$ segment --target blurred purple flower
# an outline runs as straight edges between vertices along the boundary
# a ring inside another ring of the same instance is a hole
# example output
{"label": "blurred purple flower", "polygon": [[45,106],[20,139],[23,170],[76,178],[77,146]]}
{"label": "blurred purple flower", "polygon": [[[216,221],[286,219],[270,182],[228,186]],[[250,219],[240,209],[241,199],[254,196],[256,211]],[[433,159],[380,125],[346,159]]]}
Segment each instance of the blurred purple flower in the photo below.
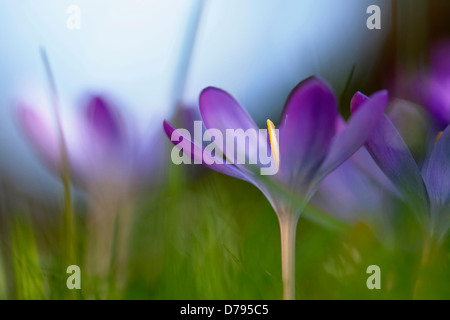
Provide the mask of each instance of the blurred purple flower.
{"label": "blurred purple flower", "polygon": [[[404,199],[414,210],[420,218],[425,218],[424,222],[429,226],[430,235],[442,236],[448,231],[450,214],[450,126],[437,136],[435,145],[425,162],[421,173],[409,149],[399,133],[388,117],[383,116],[377,127],[365,144],[367,149],[379,167],[394,184]],[[352,100],[351,109],[353,113],[372,99],[358,92]]]}
{"label": "blurred purple flower", "polygon": [[[335,133],[335,125],[338,115],[336,98],[329,86],[316,78],[312,77],[300,83],[291,93],[287,100],[279,128],[279,149],[272,144],[272,155],[279,163],[279,172],[273,176],[262,176],[255,173],[260,165],[220,164],[208,164],[202,158],[202,165],[222,173],[251,183],[261,190],[273,207],[278,217],[281,231],[284,295],[286,299],[294,299],[294,257],[295,235],[298,218],[304,207],[316,191],[322,180],[360,148],[376,126],[387,105],[387,93],[384,91],[376,93],[350,120],[341,132]],[[207,129],[219,129],[224,135],[227,129],[259,130],[256,125],[233,97],[220,89],[209,87],[202,91],[199,102],[202,119]],[[184,140],[190,140],[164,120],[164,129],[168,137],[173,141],[179,141],[181,136]],[[203,147],[196,142],[191,142],[191,157],[195,159]],[[252,146],[238,146],[237,148],[251,153]],[[227,159],[235,159],[235,155],[222,150]],[[273,132],[272,123],[268,120],[269,133]],[[263,137],[262,141],[267,141],[269,137]],[[301,198],[299,202],[294,198]]]}
{"label": "blurred purple flower", "polygon": [[114,259],[117,272],[116,285],[123,286],[127,267],[128,239],[131,231],[134,200],[139,191],[148,184],[153,186],[163,172],[164,157],[162,150],[163,133],[159,130],[146,135],[140,133],[127,120],[104,96],[94,95],[87,98],[83,109],[67,122],[62,123],[58,116],[59,129],[54,131],[50,122],[45,121],[43,116],[30,107],[22,105],[18,109],[18,120],[28,139],[41,158],[52,171],[60,176],[64,184],[68,178],[88,194],[88,243],[85,258],[88,276],[105,277],[110,269],[110,262]]}
{"label": "blurred purple flower", "polygon": [[[363,222],[371,224],[369,225],[377,224],[382,213],[388,211],[390,204],[389,198],[393,195],[397,195],[395,187],[379,168],[363,146],[347,160],[327,176],[321,184],[317,192],[311,200],[312,204],[331,216],[336,217],[348,223]],[[343,119],[339,119],[338,132],[345,128],[345,124]]]}
{"label": "blurred purple flower", "polygon": [[[154,172],[155,161],[152,153],[156,151],[157,143],[154,136],[147,137],[139,134],[133,127],[127,126],[123,115],[103,96],[95,95],[88,97],[82,113],[72,121],[76,131],[68,135],[67,128],[62,128],[66,142],[71,177],[76,184],[90,191],[106,189],[111,189],[118,193],[126,193],[148,181]],[[23,105],[18,108],[18,117],[20,125],[34,148],[47,165],[55,172],[60,174],[63,169],[59,134],[32,108]]]}
{"label": "blurred purple flower", "polygon": [[450,41],[443,41],[434,46],[431,55],[431,67],[429,73],[418,81],[418,91],[419,99],[424,106],[433,118],[440,129],[444,128],[450,124]]}

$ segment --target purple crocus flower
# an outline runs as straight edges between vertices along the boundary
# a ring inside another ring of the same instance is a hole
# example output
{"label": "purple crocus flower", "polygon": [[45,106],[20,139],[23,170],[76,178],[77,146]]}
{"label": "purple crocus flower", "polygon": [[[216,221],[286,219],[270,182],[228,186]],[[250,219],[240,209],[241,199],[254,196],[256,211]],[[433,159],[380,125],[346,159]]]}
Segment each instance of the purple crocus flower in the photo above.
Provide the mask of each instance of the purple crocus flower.
{"label": "purple crocus flower", "polygon": [[348,223],[363,222],[371,224],[377,223],[381,213],[386,211],[389,206],[389,198],[394,193],[395,188],[385,175],[378,167],[365,148],[360,148],[358,151],[326,177],[321,184],[317,192],[311,200],[312,204],[326,213]]}
{"label": "purple crocus flower", "polygon": [[[449,227],[450,209],[450,126],[446,127],[444,131],[439,133],[436,138],[434,147],[420,170],[406,144],[397,130],[388,117],[383,116],[374,132],[365,144],[367,149],[379,167],[394,184],[406,202],[410,204],[419,218],[429,228],[429,235],[438,239],[446,233]],[[355,112],[365,105],[371,99],[358,92],[354,97],[351,104],[351,111]]]}
{"label": "purple crocus flower", "polygon": [[[376,126],[387,105],[387,94],[384,90],[375,94],[365,103],[359,112],[355,113],[341,132],[336,133],[335,126],[338,115],[336,98],[328,85],[313,76],[298,85],[288,97],[280,122],[278,144],[276,140],[273,123],[268,119],[269,137],[263,137],[262,143],[270,141],[268,148],[279,167],[278,173],[272,176],[263,176],[256,174],[261,164],[247,165],[212,162],[218,155],[209,155],[207,159],[201,159],[202,165],[219,172],[251,183],[261,190],[273,207],[279,219],[282,247],[282,271],[285,299],[295,299],[295,235],[298,218],[305,205],[313,195],[324,178],[360,148]],[[206,129],[218,129],[225,135],[226,129],[258,130],[257,126],[232,96],[220,89],[209,87],[202,91],[199,101],[200,111]],[[191,140],[164,120],[164,129],[168,137],[173,141],[191,141],[190,156],[195,160],[203,150],[203,146]],[[236,147],[249,153],[256,147],[242,145]],[[227,159],[235,159],[235,155],[226,150],[221,150]]]}
{"label": "purple crocus flower", "polygon": [[[89,275],[100,277],[108,275],[114,242],[118,248],[114,251],[118,278],[126,274],[127,239],[131,228],[132,208],[137,192],[150,181],[154,183],[159,173],[155,169],[160,167],[154,154],[162,154],[158,148],[163,146],[155,133],[149,136],[140,134],[127,120],[104,96],[94,95],[87,98],[84,108],[66,123],[59,122],[61,133],[56,130],[35,110],[27,106],[20,106],[18,110],[18,120],[31,144],[48,167],[55,173],[61,176],[63,182],[69,179],[86,192],[88,196],[88,215],[89,239],[86,260]],[[117,283],[123,284],[120,278]],[[64,148],[60,146],[63,140]]]}
{"label": "purple crocus flower", "polygon": [[[361,147],[358,151],[332,172],[323,180],[317,192],[311,200],[312,204],[332,216],[349,223],[353,223],[358,221],[373,222],[379,217],[380,212],[384,212],[389,205],[388,198],[392,196],[400,196],[392,183],[380,169],[367,151],[365,147]],[[337,133],[343,131],[346,126],[345,120],[339,116],[336,126]]]}
{"label": "purple crocus flower", "polygon": [[[97,192],[107,189],[114,190],[117,195],[125,195],[148,180],[153,171],[154,158],[151,154],[156,142],[153,136],[145,137],[128,125],[125,118],[105,97],[98,95],[88,96],[84,109],[80,115],[70,122],[74,129],[68,135],[67,128],[63,126],[71,177],[75,183],[90,192]],[[53,171],[59,173],[63,170],[61,151],[59,143],[61,138],[56,130],[35,110],[27,106],[21,105],[18,110],[18,116],[19,122],[31,144],[48,167]]]}
{"label": "purple crocus flower", "polygon": [[431,67],[429,73],[420,79],[417,87],[418,89],[419,99],[433,118],[440,130],[450,124],[450,41],[442,41],[434,46],[431,55]]}

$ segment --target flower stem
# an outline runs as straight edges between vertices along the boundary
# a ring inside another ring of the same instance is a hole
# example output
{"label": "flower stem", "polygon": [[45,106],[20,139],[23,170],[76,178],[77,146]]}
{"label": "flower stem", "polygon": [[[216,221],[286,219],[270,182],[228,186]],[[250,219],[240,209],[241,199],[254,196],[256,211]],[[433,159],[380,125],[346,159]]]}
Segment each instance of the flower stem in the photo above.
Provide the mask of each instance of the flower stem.
{"label": "flower stem", "polygon": [[421,296],[422,291],[427,292],[424,290],[426,283],[426,276],[432,272],[430,270],[433,264],[436,257],[439,246],[431,234],[427,234],[424,241],[421,258],[417,273],[417,277],[414,285],[412,299],[415,300],[419,299],[423,299],[423,295]]}
{"label": "flower stem", "polygon": [[298,219],[298,215],[291,213],[287,213],[279,216],[281,242],[282,270],[283,290],[283,300],[295,300],[295,249],[296,231]]}
{"label": "flower stem", "polygon": [[64,270],[68,266],[77,263],[75,246],[76,246],[74,227],[74,219],[71,184],[71,176],[69,159],[65,137],[61,119],[59,99],[57,92],[56,84],[47,54],[45,48],[41,47],[40,51],[46,74],[49,85],[50,95],[57,126],[59,138],[59,148],[61,160],[60,177],[62,182],[64,194],[64,208],[62,226],[62,231],[64,235],[63,248],[65,255],[64,262]]}
{"label": "flower stem", "polygon": [[77,263],[76,254],[76,242],[74,228],[74,216],[73,207],[72,192],[70,182],[70,174],[63,174],[62,179],[64,191],[64,202],[63,225],[63,231],[64,233],[66,246],[65,251],[66,256],[65,261],[66,267]]}

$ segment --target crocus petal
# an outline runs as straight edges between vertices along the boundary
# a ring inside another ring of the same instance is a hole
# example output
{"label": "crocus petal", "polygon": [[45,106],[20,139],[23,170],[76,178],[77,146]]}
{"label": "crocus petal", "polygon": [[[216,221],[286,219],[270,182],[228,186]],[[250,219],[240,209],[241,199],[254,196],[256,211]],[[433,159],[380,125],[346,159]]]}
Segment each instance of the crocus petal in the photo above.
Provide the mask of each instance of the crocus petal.
{"label": "crocus petal", "polygon": [[450,85],[450,41],[446,40],[435,44],[431,53],[431,69],[429,74],[418,79],[414,85],[416,97],[430,114],[434,120],[440,131],[450,123],[450,95],[449,91]]}
{"label": "crocus petal", "polygon": [[359,149],[370,136],[373,130],[375,129],[385,110],[388,102],[388,96],[387,91],[381,91],[376,93],[369,99],[364,99],[362,94],[357,93],[352,100],[352,105],[356,104],[361,105],[358,111],[354,113],[347,124],[334,138],[327,157],[322,166],[320,172],[320,178],[324,177],[340,165]]}
{"label": "crocus petal", "polygon": [[226,129],[238,129],[240,128],[244,130],[251,129],[257,130],[258,128],[252,119],[232,96],[226,92],[220,89],[212,87],[208,87],[201,92],[199,100],[200,112],[203,120],[207,129],[215,128],[225,132]]}
{"label": "crocus petal", "polygon": [[119,122],[119,117],[114,109],[107,103],[105,99],[99,96],[94,96],[89,98],[86,110],[86,122],[89,131],[98,142],[102,144],[107,144],[111,146],[120,143],[122,136],[122,128]]}
{"label": "crocus petal", "polygon": [[358,169],[353,163],[351,158],[332,172],[323,180],[318,191],[312,200],[318,207],[324,209],[332,215],[336,215],[340,218],[350,221],[355,221],[362,218],[366,213],[375,214],[379,214],[383,204],[383,194],[379,191],[383,190],[372,181],[373,180]]}
{"label": "crocus petal", "polygon": [[[387,190],[399,198],[398,190],[380,169],[375,162],[364,146],[362,146],[346,161],[351,163],[352,168],[359,171],[375,184],[381,187],[382,189]],[[347,124],[342,116],[337,117],[336,130],[337,134],[341,133],[347,128]],[[328,156],[333,155],[331,152]],[[325,164],[324,169],[326,166],[326,162]]]}
{"label": "crocus petal", "polygon": [[355,168],[356,168],[375,184],[381,188],[381,189],[386,190],[396,197],[401,198],[399,192],[396,187],[387,176],[383,173],[365,147],[363,146],[349,158],[349,160]]}
{"label": "crocus petal", "polygon": [[133,180],[137,182],[140,185],[144,185],[149,183],[154,184],[161,181],[165,174],[165,163],[167,163],[169,155],[167,153],[165,133],[161,130],[158,130],[152,126],[143,133],[137,134],[132,139],[134,142],[134,146],[132,154],[132,172]]}
{"label": "crocus petal", "polygon": [[[199,100],[200,111],[204,124],[207,129],[217,129],[221,131],[225,140],[226,137],[226,130],[229,129],[235,130],[238,135],[244,135],[250,129],[249,133],[256,133],[256,139],[259,139],[259,133],[258,128],[254,121],[231,95],[220,89],[212,87],[208,87],[201,92]],[[247,157],[256,155],[258,143],[247,143],[245,138],[236,138],[236,150],[227,152],[225,142],[222,148],[223,153],[234,163],[236,163],[236,155],[241,152]],[[263,137],[260,141],[265,141],[267,137]]]}
{"label": "crocus petal", "polygon": [[450,85],[450,75],[445,82],[441,82],[435,78],[431,79],[423,85],[422,90],[426,92],[423,94],[423,98],[424,104],[435,120],[439,126],[444,127],[450,123],[450,95],[449,91]]}
{"label": "crocus petal", "polygon": [[[383,115],[378,122],[378,124],[365,144],[366,148],[380,168],[399,190],[405,201],[409,203],[413,209],[417,210],[423,214],[428,212],[429,205],[427,192],[420,172],[407,146],[394,126],[387,116]],[[358,93],[352,104],[352,113],[366,105],[364,95]]]}
{"label": "crocus petal", "polygon": [[446,40],[447,41],[442,41],[434,45],[431,55],[432,70],[432,77],[439,81],[448,81],[450,77],[450,41]]}
{"label": "crocus petal", "polygon": [[19,107],[18,112],[18,120],[27,137],[32,144],[35,150],[44,161],[53,171],[60,171],[60,152],[59,141],[56,134],[49,128],[49,126],[33,109],[25,107]]}
{"label": "crocus petal", "polygon": [[[211,161],[215,159],[218,160],[216,156],[209,155],[208,153],[203,153],[203,148],[192,141],[188,136],[184,136],[179,130],[177,130],[170,124],[166,121],[163,121],[163,127],[165,132],[174,145],[178,146],[177,141],[185,140],[191,145],[189,155],[192,160],[196,160],[206,167],[223,174],[248,182],[257,187],[265,196],[273,207],[276,208],[276,203],[272,194],[270,188],[266,187],[259,177],[255,175],[252,171],[242,170],[231,164],[229,164],[225,161],[218,163]],[[199,158],[200,154],[202,158]]]}
{"label": "crocus petal", "polygon": [[441,209],[446,208],[450,212],[449,204],[450,206],[450,126],[447,126],[440,137],[431,153],[429,158],[423,169],[423,176],[430,198],[432,209],[432,211],[437,213],[441,211]]}
{"label": "crocus petal", "polygon": [[[191,137],[195,137],[194,132],[195,126],[195,122],[198,121],[202,121],[202,118],[198,107],[186,106],[185,106],[181,108],[179,112],[180,122],[182,124],[182,128],[183,128],[189,131],[191,135]],[[200,143],[200,141],[196,141],[194,140],[196,143]],[[205,129],[204,127],[203,125],[203,129]]]}
{"label": "crocus petal", "polygon": [[337,104],[333,93],[328,86],[316,78],[312,77],[300,83],[291,93],[287,101],[282,117],[280,127],[280,173],[284,181],[302,181],[302,183],[308,183],[320,166],[328,151],[333,136],[335,132],[335,123],[337,115]]}
{"label": "crocus petal", "polygon": [[199,162],[204,166],[211,169],[216,171],[254,184],[252,179],[248,176],[240,171],[239,169],[232,165],[227,163],[221,159],[203,152],[203,148],[195,143],[188,137],[183,135],[180,131],[176,129],[165,120],[163,123],[164,130],[166,134],[173,144],[177,146],[179,144],[175,143],[183,140],[190,144],[190,154],[187,155],[193,160]]}

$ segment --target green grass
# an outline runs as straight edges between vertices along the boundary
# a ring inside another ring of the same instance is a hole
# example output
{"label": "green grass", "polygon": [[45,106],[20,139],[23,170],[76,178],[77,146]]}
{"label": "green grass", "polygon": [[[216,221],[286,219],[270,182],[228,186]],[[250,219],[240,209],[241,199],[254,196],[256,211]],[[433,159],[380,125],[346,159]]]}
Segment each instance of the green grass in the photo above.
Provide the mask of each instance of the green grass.
{"label": "green grass", "polygon": [[[280,238],[277,218],[265,197],[250,184],[209,171],[170,165],[168,182],[158,189],[147,190],[137,199],[132,212],[132,225],[129,240],[126,244],[127,258],[122,268],[117,268],[113,259],[111,269],[117,272],[93,278],[85,264],[84,253],[89,245],[86,227],[86,205],[75,205],[78,260],[81,268],[82,288],[78,293],[67,289],[64,259],[64,234],[60,231],[62,215],[39,212],[36,206],[11,206],[7,213],[9,234],[3,234],[0,265],[0,298],[7,299],[278,299],[282,297]],[[393,234],[393,241],[384,241],[383,234],[375,235],[371,228],[361,223],[345,228],[328,228],[310,218],[301,217],[298,225],[296,244],[296,299],[449,299],[450,268],[450,244],[447,238],[433,253],[426,263],[421,262],[422,242],[413,224],[405,218],[409,213],[396,212],[397,218]],[[381,290],[369,290],[366,286],[367,275],[366,270],[369,265],[378,265],[381,269]]]}

